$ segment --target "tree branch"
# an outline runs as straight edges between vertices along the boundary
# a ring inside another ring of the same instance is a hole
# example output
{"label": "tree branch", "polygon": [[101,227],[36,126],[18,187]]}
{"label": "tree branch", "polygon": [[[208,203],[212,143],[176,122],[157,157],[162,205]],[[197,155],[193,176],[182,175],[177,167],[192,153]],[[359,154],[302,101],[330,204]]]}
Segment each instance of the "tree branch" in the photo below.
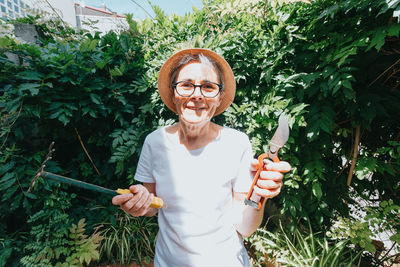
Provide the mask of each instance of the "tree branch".
{"label": "tree branch", "polygon": [[354,169],[355,167],[356,161],[358,154],[358,150],[360,138],[360,126],[357,126],[356,129],[356,133],[354,146],[353,153],[353,157],[349,173],[347,181],[347,186],[349,187],[351,183],[352,178]]}
{"label": "tree branch", "polygon": [[394,66],[398,63],[400,62],[400,59],[399,59],[388,68],[378,76],[375,80],[371,82],[368,86],[369,87],[373,84],[379,79]]}
{"label": "tree branch", "polygon": [[92,159],[86,149],[84,145],[78,132],[76,128],[74,128],[78,138],[83,149],[93,166],[95,170],[99,176],[101,175],[99,171],[95,165]]}

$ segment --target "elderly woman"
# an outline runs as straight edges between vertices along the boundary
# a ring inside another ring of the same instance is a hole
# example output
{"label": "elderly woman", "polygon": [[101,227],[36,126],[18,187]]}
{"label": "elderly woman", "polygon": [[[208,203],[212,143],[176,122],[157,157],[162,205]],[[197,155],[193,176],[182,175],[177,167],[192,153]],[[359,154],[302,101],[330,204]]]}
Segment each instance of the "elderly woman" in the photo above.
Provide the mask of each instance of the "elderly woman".
{"label": "elderly woman", "polygon": [[[157,196],[163,199],[168,207],[159,211],[158,218],[159,227],[154,264],[158,266],[249,266],[249,259],[241,238],[251,235],[259,226],[263,217],[263,208],[259,210],[244,205],[243,201],[252,183],[252,173],[257,163],[253,158],[251,145],[247,136],[243,133],[227,127],[222,127],[210,121],[213,117],[223,112],[233,102],[236,86],[234,76],[228,63],[216,53],[206,49],[189,49],[180,51],[169,58],[161,68],[158,80],[159,93],[165,105],[179,116],[179,123],[156,130],[146,137],[134,178],[144,184],[130,186],[131,194],[120,195],[113,198],[113,204],[118,205],[125,211],[133,216],[154,216],[158,211],[150,207],[153,197]],[[271,163],[265,165],[266,170],[261,173],[261,178],[254,191],[261,197],[270,198],[279,194],[282,184],[283,172],[290,171],[290,166],[287,162]]]}

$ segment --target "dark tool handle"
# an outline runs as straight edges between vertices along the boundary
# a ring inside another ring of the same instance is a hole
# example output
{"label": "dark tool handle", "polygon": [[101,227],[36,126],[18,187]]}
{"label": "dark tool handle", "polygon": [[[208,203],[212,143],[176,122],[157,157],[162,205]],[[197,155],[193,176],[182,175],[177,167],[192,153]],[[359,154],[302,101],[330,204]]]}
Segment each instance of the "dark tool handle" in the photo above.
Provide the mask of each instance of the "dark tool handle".
{"label": "dark tool handle", "polygon": [[104,193],[114,196],[119,194],[114,190],[108,189],[103,187],[80,181],[63,176],[48,172],[44,171],[42,172],[41,172],[40,176],[56,181],[63,183],[72,185],[73,186],[86,189],[97,192]]}
{"label": "dark tool handle", "polygon": [[[40,174],[40,176],[59,182],[71,185],[76,187],[83,188],[89,190],[98,192],[103,193],[114,196],[120,194],[122,194],[131,193],[129,189],[123,189],[113,190],[96,185],[77,180],[63,176],[48,172],[42,171]],[[166,205],[161,198],[157,197],[154,197],[150,207],[159,209],[160,208],[166,208]]]}

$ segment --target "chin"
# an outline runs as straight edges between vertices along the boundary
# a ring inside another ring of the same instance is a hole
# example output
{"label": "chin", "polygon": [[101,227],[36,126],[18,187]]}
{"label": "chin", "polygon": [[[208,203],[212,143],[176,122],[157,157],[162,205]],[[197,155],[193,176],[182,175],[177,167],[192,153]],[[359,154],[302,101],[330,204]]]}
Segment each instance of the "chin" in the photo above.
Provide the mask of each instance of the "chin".
{"label": "chin", "polygon": [[210,121],[210,119],[208,118],[196,118],[181,116],[181,119],[185,122],[191,124],[200,124]]}
{"label": "chin", "polygon": [[210,118],[207,116],[197,116],[194,114],[183,114],[179,117],[185,122],[191,124],[201,124],[210,121]]}
{"label": "chin", "polygon": [[210,121],[212,117],[210,110],[206,109],[204,109],[199,112],[200,111],[195,111],[191,109],[182,109],[180,115],[179,114],[180,120],[181,120],[186,123],[194,125],[200,125]]}

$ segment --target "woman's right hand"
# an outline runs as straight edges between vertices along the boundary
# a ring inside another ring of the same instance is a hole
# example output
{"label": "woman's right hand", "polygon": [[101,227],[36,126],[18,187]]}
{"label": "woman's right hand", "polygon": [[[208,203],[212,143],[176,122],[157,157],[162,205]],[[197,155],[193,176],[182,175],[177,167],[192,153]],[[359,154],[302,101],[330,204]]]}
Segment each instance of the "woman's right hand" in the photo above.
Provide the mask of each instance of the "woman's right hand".
{"label": "woman's right hand", "polygon": [[138,184],[137,185],[133,185],[128,189],[132,192],[130,193],[114,196],[111,202],[115,205],[119,205],[122,210],[135,217],[143,216],[149,213],[149,212],[155,208],[150,208],[154,195],[148,191],[148,189],[142,185]]}

